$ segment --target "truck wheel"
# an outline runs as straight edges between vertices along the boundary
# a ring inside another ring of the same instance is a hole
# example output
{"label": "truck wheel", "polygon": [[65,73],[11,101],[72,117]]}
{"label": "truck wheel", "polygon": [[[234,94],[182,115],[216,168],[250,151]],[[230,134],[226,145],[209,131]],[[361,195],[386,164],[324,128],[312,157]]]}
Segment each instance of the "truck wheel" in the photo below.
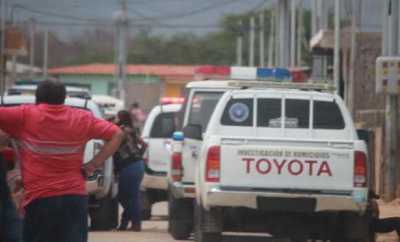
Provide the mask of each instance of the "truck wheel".
{"label": "truck wheel", "polygon": [[[211,212],[204,209],[201,204],[196,204],[195,209],[195,241],[198,242],[218,242],[222,241],[222,227],[221,222],[223,221],[216,221],[222,218],[217,214],[215,213],[211,214]],[[211,228],[210,227],[217,231],[209,232],[208,233],[207,228]]]}
{"label": "truck wheel", "polygon": [[110,230],[116,228],[118,224],[118,215],[119,217],[118,208],[118,200],[115,198],[107,197],[99,201],[99,206],[92,208],[89,209],[89,213],[91,220],[91,230],[97,231],[102,230]]}
{"label": "truck wheel", "polygon": [[141,195],[140,193],[141,199],[142,210],[141,212],[142,220],[144,221],[149,220],[151,219],[152,209],[152,202],[149,197],[148,192],[144,191],[141,191]]}
{"label": "truck wheel", "polygon": [[169,192],[169,197],[168,212],[169,216],[168,221],[168,230],[172,237],[176,240],[185,240],[189,238],[193,229],[193,210],[192,199],[177,199]]}

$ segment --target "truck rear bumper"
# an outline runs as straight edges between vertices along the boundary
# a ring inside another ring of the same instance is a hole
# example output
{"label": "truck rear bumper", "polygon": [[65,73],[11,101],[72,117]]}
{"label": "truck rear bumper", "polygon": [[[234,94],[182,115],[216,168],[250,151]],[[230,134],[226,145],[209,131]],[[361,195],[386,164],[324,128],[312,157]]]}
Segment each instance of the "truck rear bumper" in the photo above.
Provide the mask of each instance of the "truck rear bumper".
{"label": "truck rear bumper", "polygon": [[173,182],[173,183],[169,185],[171,191],[175,198],[195,198],[196,191],[195,188],[194,184],[186,184],[179,182]]}
{"label": "truck rear bumper", "polygon": [[[223,207],[246,207],[256,209],[261,209],[273,211],[284,211],[287,209],[294,209],[294,211],[300,211],[297,209],[308,209],[307,212],[338,211],[346,211],[362,213],[366,210],[367,201],[357,202],[354,197],[350,195],[311,194],[282,193],[278,192],[259,192],[222,190],[219,188],[212,188],[207,193],[203,200],[206,207],[222,206]],[[285,204],[292,204],[285,208]]]}
{"label": "truck rear bumper", "polygon": [[167,190],[168,186],[167,178],[166,176],[156,175],[151,175],[145,174],[141,185],[144,188],[156,189],[161,190]]}

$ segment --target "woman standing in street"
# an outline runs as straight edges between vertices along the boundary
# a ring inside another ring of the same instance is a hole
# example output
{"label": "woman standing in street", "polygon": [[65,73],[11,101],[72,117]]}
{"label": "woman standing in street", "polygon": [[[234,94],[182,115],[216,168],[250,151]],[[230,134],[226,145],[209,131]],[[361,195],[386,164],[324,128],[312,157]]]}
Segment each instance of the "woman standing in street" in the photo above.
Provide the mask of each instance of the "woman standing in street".
{"label": "woman standing in street", "polygon": [[133,124],[130,114],[128,111],[123,110],[118,112],[116,122],[124,133],[124,139],[120,147],[114,156],[114,161],[117,173],[119,177],[119,193],[118,195],[119,201],[123,208],[123,211],[120,225],[118,229],[121,230],[127,230],[130,221],[132,225],[130,229],[133,231],[141,231],[141,215],[140,192],[140,186],[144,173],[144,163],[142,158],[145,148],[145,144],[141,139],[135,130]]}

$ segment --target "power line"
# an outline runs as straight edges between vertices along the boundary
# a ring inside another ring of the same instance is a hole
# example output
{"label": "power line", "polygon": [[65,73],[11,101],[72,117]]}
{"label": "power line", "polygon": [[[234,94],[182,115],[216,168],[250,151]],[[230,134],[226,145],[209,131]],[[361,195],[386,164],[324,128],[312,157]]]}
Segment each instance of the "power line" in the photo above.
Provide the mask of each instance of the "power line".
{"label": "power line", "polygon": [[[129,26],[130,28],[151,27],[153,28],[172,29],[219,29],[223,27],[216,25],[188,25],[190,24],[184,25],[177,25],[157,24],[130,24]],[[90,22],[86,23],[70,22],[58,22],[40,21],[36,21],[37,24],[45,26],[56,26],[77,27],[93,26],[110,27],[114,27],[114,26],[111,22],[109,23],[98,23]],[[27,23],[23,22],[18,22],[17,25],[24,25]]]}
{"label": "power line", "polygon": [[212,4],[205,6],[201,8],[195,9],[191,11],[185,13],[173,15],[168,15],[155,18],[152,19],[159,20],[168,20],[172,19],[181,18],[194,15],[201,13],[203,13],[210,10],[213,10],[220,7],[225,6],[228,4],[232,4],[240,1],[242,0],[229,0],[225,1],[220,1],[217,3]]}
{"label": "power line", "polygon": [[95,22],[104,21],[108,21],[105,19],[87,18],[77,17],[79,16],[68,15],[60,13],[47,11],[40,10],[27,7],[20,4],[14,4],[15,8],[21,9],[32,13],[44,16],[51,17],[61,18],[70,20],[71,19],[79,21],[90,22]]}

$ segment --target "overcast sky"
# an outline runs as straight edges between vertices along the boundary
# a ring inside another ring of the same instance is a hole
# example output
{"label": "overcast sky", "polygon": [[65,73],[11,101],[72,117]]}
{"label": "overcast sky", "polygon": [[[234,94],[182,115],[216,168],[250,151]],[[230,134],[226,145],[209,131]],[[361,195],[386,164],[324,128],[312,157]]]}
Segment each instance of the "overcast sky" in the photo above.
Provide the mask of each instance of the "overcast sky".
{"label": "overcast sky", "polygon": [[[265,6],[269,6],[277,0],[127,0],[130,19],[133,26],[145,23],[155,27],[157,31],[168,32],[175,32],[180,31],[202,33],[218,29],[218,25],[222,16],[232,13],[244,13],[253,10],[258,10]],[[55,30],[73,31],[75,29],[80,29],[84,26],[89,28],[96,23],[107,24],[112,24],[113,16],[121,7],[120,0],[9,0],[10,9],[13,4],[17,4],[13,11],[15,21],[20,22],[32,17],[44,24],[51,24],[51,28]]]}
{"label": "overcast sky", "polygon": [[[222,17],[227,14],[238,13],[245,13],[249,11],[258,11],[264,7],[269,7],[274,5],[279,0],[126,0],[132,27],[142,24],[150,24],[159,33],[191,32],[200,34],[218,30],[218,25]],[[121,0],[8,0],[9,13],[14,11],[14,18],[16,22],[21,22],[33,17],[40,23],[48,25],[51,30],[64,34],[81,32],[84,29],[94,28],[97,24],[101,24],[100,27],[110,27],[113,22],[113,16],[121,7]],[[382,1],[374,0],[361,0],[363,12],[362,17],[363,25],[369,30],[374,29],[379,30],[382,11],[380,7]],[[343,15],[349,9],[347,0],[343,6]],[[310,7],[310,0],[304,0],[304,6]],[[15,6],[13,11],[10,10]],[[330,3],[334,2],[329,0]]]}

